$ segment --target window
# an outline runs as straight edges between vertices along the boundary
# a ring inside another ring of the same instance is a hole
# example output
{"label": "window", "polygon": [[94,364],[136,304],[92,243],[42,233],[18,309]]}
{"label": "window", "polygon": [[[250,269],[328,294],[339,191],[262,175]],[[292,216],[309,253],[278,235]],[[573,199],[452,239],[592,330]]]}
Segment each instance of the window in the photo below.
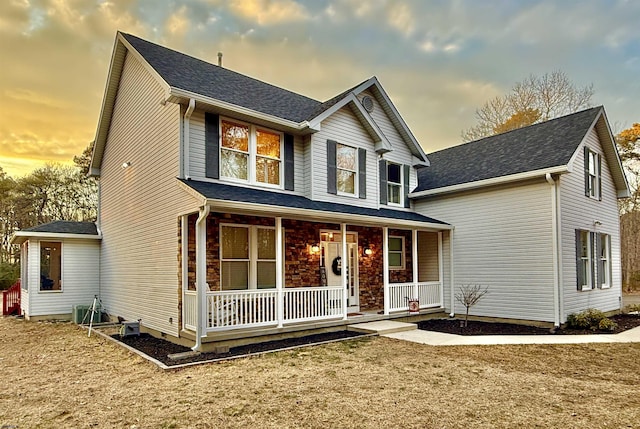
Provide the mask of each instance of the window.
{"label": "window", "polygon": [[611,288],[611,262],[610,235],[582,230],[576,230],[577,270],[577,281],[579,290],[590,290],[596,288]]}
{"label": "window", "polygon": [[226,178],[254,183],[276,186],[281,186],[281,172],[283,135],[278,132],[268,130],[250,125],[223,119],[221,123],[220,164],[220,176]]}
{"label": "window", "polygon": [[585,194],[591,198],[600,199],[601,197],[601,160],[599,154],[585,147]]}
{"label": "window", "polygon": [[233,225],[220,225],[220,251],[221,271],[220,276],[221,290],[235,290],[275,288],[276,282],[276,266],[275,229],[270,227]]}
{"label": "window", "polygon": [[404,237],[390,236],[388,240],[388,253],[389,269],[393,269],[397,270],[405,268],[404,243]]}
{"label": "window", "polygon": [[338,193],[354,195],[356,194],[357,159],[357,150],[355,148],[338,143],[336,147],[337,186]]}
{"label": "window", "polygon": [[58,242],[40,242],[40,291],[62,291],[61,270],[61,253],[62,243]]}
{"label": "window", "polygon": [[387,175],[388,197],[388,204],[402,205],[402,191],[403,187],[402,180],[402,166],[398,164],[388,163],[387,166]]}

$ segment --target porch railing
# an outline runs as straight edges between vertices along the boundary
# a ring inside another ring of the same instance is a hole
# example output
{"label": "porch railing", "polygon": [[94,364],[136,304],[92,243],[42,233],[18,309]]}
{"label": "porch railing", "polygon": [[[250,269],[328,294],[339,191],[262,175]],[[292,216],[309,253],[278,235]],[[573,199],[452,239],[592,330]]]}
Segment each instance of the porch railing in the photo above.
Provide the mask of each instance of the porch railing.
{"label": "porch railing", "polygon": [[192,290],[184,292],[183,307],[184,327],[190,330],[195,331],[197,326],[197,292]]}
{"label": "porch railing", "polygon": [[20,278],[8,289],[2,292],[3,308],[2,315],[18,314],[20,312],[20,308],[21,300],[20,302],[21,287]]}
{"label": "porch railing", "polygon": [[[207,332],[240,328],[274,326],[279,325],[278,314],[278,291],[274,289],[259,290],[225,291],[207,292]],[[342,287],[299,287],[283,289],[283,324],[300,322],[315,321],[342,317]],[[196,316],[196,307],[185,303],[185,310],[192,313],[185,317],[185,327],[195,330]],[[190,300],[196,296],[186,295],[185,300],[188,296]]]}
{"label": "porch railing", "polygon": [[393,312],[398,311],[409,311],[409,299],[418,299],[420,309],[439,307],[442,305],[442,301],[440,291],[441,289],[439,280],[434,282],[420,282],[416,284],[412,283],[395,283],[389,284],[389,311]]}

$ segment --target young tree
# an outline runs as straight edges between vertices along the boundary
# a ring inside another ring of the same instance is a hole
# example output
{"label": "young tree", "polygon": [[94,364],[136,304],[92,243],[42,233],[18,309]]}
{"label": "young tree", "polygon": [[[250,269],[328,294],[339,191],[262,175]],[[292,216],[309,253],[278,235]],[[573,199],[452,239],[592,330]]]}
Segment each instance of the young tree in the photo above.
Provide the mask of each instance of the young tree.
{"label": "young tree", "polygon": [[594,93],[593,85],[578,87],[570,81],[564,72],[557,70],[540,76],[532,75],[522,81],[515,84],[510,93],[487,102],[480,108],[475,111],[478,124],[462,132],[463,141],[470,141],[544,121],[589,107]]}
{"label": "young tree", "polygon": [[464,285],[460,287],[460,293],[454,295],[456,300],[466,307],[466,311],[464,324],[464,328],[468,326],[468,317],[470,308],[474,306],[482,297],[488,293],[488,286],[484,286],[484,290],[481,285],[478,284],[474,285]]}

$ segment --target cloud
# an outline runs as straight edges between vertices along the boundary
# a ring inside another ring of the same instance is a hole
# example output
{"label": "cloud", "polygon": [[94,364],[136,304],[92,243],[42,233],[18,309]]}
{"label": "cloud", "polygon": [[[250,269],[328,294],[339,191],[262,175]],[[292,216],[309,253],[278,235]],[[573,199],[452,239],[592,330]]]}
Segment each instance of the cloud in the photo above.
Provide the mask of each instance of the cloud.
{"label": "cloud", "polygon": [[238,16],[265,26],[290,22],[309,20],[309,15],[305,7],[292,0],[233,0],[229,6],[230,10]]}

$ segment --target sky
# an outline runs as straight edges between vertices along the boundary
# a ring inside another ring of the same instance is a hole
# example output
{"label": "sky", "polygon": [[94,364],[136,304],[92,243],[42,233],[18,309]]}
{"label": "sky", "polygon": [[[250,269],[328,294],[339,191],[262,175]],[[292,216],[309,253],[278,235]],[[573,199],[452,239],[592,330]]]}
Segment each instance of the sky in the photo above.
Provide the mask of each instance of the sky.
{"label": "sky", "polygon": [[604,105],[615,133],[640,121],[640,0],[489,1],[463,0],[396,1],[386,0],[115,0],[1,0],[0,5],[0,167],[13,178],[25,175],[49,162],[68,163],[94,139],[116,31],[129,33],[216,64],[218,52],[223,52],[224,67],[322,101],[376,75],[427,154],[462,142],[461,132],[476,123],[475,110],[491,98],[508,93],[513,85],[531,74],[540,75],[561,69],[577,86],[594,85],[593,105]]}

